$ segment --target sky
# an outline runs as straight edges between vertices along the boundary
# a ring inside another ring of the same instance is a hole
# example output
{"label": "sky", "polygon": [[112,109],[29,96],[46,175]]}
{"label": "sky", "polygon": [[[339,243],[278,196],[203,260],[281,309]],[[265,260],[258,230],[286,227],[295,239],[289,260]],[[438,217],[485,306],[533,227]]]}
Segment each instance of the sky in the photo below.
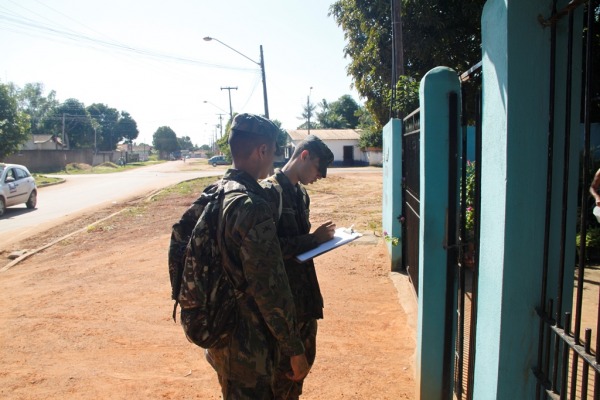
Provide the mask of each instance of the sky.
{"label": "sky", "polygon": [[[348,94],[362,104],[346,71],[349,59],[344,58],[344,32],[328,14],[331,1],[313,0],[169,0],[0,0],[0,83],[11,82],[21,88],[28,83],[42,82],[46,94],[53,90],[60,103],[73,97],[87,106],[98,102],[129,113],[137,123],[140,132],[136,143],[151,143],[153,134],[160,126],[168,126],[180,137],[189,136],[195,145],[209,144],[220,131],[217,127],[222,116],[223,126],[229,120],[230,106],[234,113],[265,114],[260,64],[260,45],[263,49],[269,114],[270,118],[280,120],[284,129],[295,129],[305,121],[300,118],[309,97],[311,103],[316,105],[324,99],[331,103]],[[208,36],[219,40],[204,41]]]}

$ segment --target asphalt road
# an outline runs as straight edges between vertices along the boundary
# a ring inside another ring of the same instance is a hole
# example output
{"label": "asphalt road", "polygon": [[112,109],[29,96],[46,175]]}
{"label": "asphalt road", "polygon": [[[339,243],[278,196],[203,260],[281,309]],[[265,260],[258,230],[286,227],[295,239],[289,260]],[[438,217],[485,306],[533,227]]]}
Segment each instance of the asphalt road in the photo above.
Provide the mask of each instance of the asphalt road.
{"label": "asphalt road", "polygon": [[38,189],[38,200],[36,209],[30,210],[23,205],[7,208],[5,215],[0,218],[0,249],[4,249],[10,244],[26,238],[31,235],[49,228],[59,223],[65,218],[73,218],[85,212],[108,205],[125,201],[189,179],[208,176],[221,176],[228,166],[214,168],[207,165],[204,160],[187,160],[189,162],[175,161],[139,168],[117,173],[90,175],[60,175],[66,179],[64,183]]}
{"label": "asphalt road", "polygon": [[[67,181],[57,185],[39,188],[38,195],[37,208],[32,210],[27,209],[24,204],[8,208],[0,220],[0,250],[7,249],[11,244],[55,226],[66,219],[70,219],[89,211],[151,193],[156,190],[190,179],[209,176],[220,176],[231,166],[219,166],[214,168],[206,164],[205,160],[192,159],[185,162],[178,160],[111,174],[61,175]],[[358,167],[354,168],[330,168],[327,174],[358,173],[383,169],[376,167]]]}

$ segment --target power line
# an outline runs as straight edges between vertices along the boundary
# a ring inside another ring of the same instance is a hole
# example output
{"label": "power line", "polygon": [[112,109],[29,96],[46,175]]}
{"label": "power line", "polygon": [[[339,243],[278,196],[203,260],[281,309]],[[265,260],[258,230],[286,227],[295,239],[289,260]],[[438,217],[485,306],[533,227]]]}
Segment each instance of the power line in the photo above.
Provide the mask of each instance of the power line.
{"label": "power line", "polygon": [[35,20],[16,14],[12,16],[7,13],[0,13],[0,28],[9,31],[21,34],[31,34],[51,40],[64,41],[86,47],[90,45],[102,49],[108,49],[146,57],[200,66],[243,71],[249,71],[256,72],[256,69],[235,67],[226,65],[213,63],[187,57],[164,53],[148,49],[138,48],[124,43],[96,38],[76,31],[71,31],[47,25]]}

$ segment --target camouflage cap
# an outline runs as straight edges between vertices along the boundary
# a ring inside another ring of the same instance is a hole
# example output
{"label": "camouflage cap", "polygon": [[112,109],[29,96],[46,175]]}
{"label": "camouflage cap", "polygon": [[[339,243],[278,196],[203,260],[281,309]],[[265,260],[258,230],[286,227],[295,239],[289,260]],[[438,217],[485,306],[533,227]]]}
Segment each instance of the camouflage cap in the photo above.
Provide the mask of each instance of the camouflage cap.
{"label": "camouflage cap", "polygon": [[311,156],[315,157],[319,157],[319,171],[322,177],[325,178],[327,173],[328,166],[332,163],[334,159],[334,155],[325,143],[315,135],[308,135],[299,145],[301,145],[310,152]]}
{"label": "camouflage cap", "polygon": [[258,115],[245,113],[241,114],[237,114],[233,119],[229,139],[230,144],[232,139],[240,135],[245,135],[264,136],[276,142],[279,131],[279,128],[270,120]]}

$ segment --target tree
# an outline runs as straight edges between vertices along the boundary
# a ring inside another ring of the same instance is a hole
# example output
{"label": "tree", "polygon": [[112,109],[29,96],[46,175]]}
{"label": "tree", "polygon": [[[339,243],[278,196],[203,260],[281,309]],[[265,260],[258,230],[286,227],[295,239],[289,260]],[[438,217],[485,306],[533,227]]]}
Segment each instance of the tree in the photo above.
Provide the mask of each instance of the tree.
{"label": "tree", "polygon": [[95,103],[87,107],[87,110],[93,120],[97,121],[98,125],[95,133],[96,137],[97,149],[101,151],[110,151],[115,150],[118,143],[123,139],[119,136],[116,128],[119,120],[119,111],[104,104],[99,103]]}
{"label": "tree", "polygon": [[64,135],[64,143],[70,148],[92,148],[94,144],[94,131],[91,118],[83,103],[72,98],[67,100],[54,109],[44,121],[44,128],[46,132],[62,136]]}
{"label": "tree", "polygon": [[60,103],[56,99],[56,91],[50,91],[47,96],[44,96],[44,85],[41,83],[28,83],[21,89],[14,87],[20,110],[29,116],[31,124],[31,134],[45,134],[44,125],[44,121]]}
{"label": "tree", "polygon": [[183,137],[177,138],[179,145],[180,149],[185,150],[193,150],[194,148],[194,146],[189,136],[185,136]]}
{"label": "tree", "polygon": [[30,128],[29,118],[26,114],[18,109],[17,99],[10,95],[10,91],[8,85],[0,84],[0,159],[1,159],[17,151],[23,143],[25,143],[29,137],[28,132]]}
{"label": "tree", "polygon": [[211,148],[209,145],[205,144],[203,144],[199,149],[204,151],[208,151],[212,149]]}
{"label": "tree", "polygon": [[[430,69],[439,65],[446,65],[461,73],[480,60],[480,17],[485,0],[404,0],[402,10],[403,44],[406,76],[417,81]],[[392,30],[390,4],[388,0],[375,0],[368,2],[356,0],[339,0],[330,6],[329,12],[344,31],[347,44],[343,52],[351,60],[346,72],[353,77],[353,84],[362,98],[366,99],[365,105],[372,114],[379,129],[389,120],[391,108],[396,112],[399,106],[390,107],[392,82]]]}
{"label": "tree", "polygon": [[349,95],[343,95],[336,101],[329,103],[324,99],[320,104],[322,111],[317,113],[318,124],[320,128],[329,129],[353,129],[357,127],[359,121],[356,112],[358,111],[359,107],[358,103]]}
{"label": "tree", "polygon": [[134,139],[138,138],[139,131],[137,128],[137,124],[135,120],[131,116],[128,112],[122,111],[121,116],[116,126],[116,131],[118,136],[124,138],[128,143],[132,143]]}
{"label": "tree", "polygon": [[[224,135],[217,141],[217,145],[221,153],[225,155],[231,161],[231,154],[229,144],[228,142],[231,128],[231,120],[227,123]],[[286,132],[281,128],[282,123],[278,120],[272,119],[273,124],[277,126],[279,130],[276,140],[277,145],[282,149],[286,147],[288,143],[288,136]],[[234,113],[234,118],[236,114],[238,113]]]}
{"label": "tree", "polygon": [[157,129],[153,136],[153,147],[160,152],[169,154],[174,152],[178,152],[180,149],[176,134],[170,127],[166,126],[162,126]]}
{"label": "tree", "polygon": [[314,104],[307,101],[307,103],[303,105],[303,111],[301,116],[297,119],[305,121],[296,128],[298,129],[308,129],[308,122],[310,119],[310,129],[314,129],[318,127],[317,123],[313,118],[315,114],[316,107]]}

